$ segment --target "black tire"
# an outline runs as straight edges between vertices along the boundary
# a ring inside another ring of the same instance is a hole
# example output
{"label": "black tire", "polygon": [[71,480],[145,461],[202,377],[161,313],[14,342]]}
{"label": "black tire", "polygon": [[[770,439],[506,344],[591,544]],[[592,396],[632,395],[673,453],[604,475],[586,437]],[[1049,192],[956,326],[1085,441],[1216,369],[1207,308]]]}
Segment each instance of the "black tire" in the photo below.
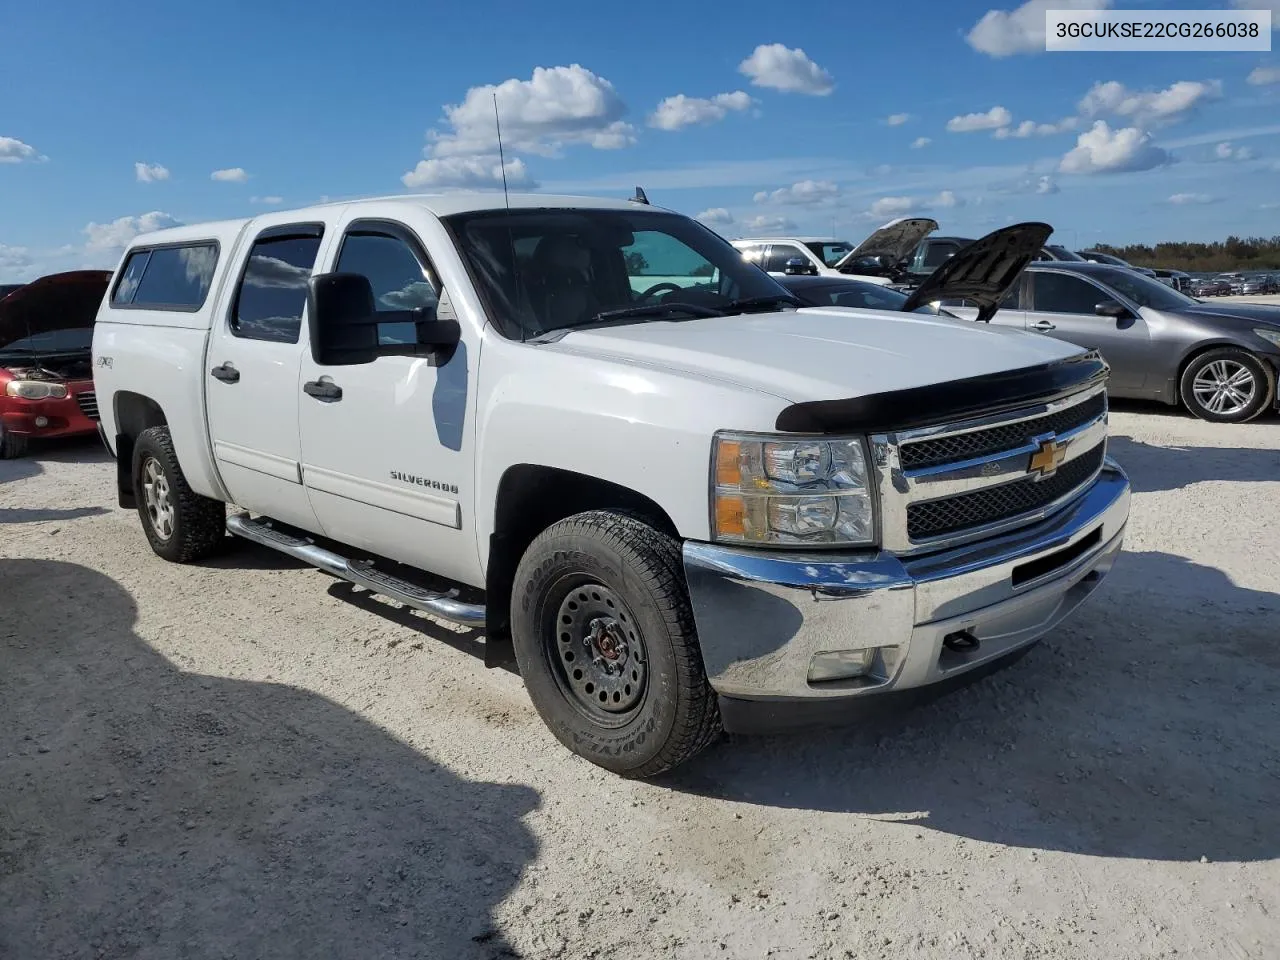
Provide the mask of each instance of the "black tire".
{"label": "black tire", "polygon": [[[1194,357],[1184,370],[1179,385],[1182,402],[1192,414],[1206,421],[1224,423],[1242,423],[1252,420],[1271,407],[1274,401],[1276,388],[1275,372],[1268,363],[1245,349],[1233,347],[1223,347],[1208,350]],[[1214,409],[1213,395],[1205,392],[1207,380],[1215,379],[1215,371],[1238,371],[1242,369],[1248,370],[1252,378],[1251,394],[1246,402],[1240,402],[1239,391],[1227,396],[1224,409]]]}
{"label": "black tire", "polygon": [[29,437],[24,434],[15,434],[6,430],[0,425],[0,459],[15,459],[23,456],[27,453]]}
{"label": "black tire", "polygon": [[[679,543],[632,515],[595,510],[573,516],[551,526],[533,541],[518,565],[512,599],[511,618],[515,657],[535,708],[555,736],[573,752],[602,767],[627,777],[653,777],[684,763],[708,746],[720,732],[719,706],[705,674],[683,573]],[[602,687],[593,690],[591,678],[599,679]]]}
{"label": "black tire", "polygon": [[[132,472],[138,512],[143,529],[154,552],[165,560],[178,563],[188,563],[207,558],[218,550],[225,536],[226,511],[224,502],[204,497],[191,490],[179,465],[168,427],[151,427],[142,432],[134,444]],[[148,494],[148,482],[159,486],[163,477],[164,500],[168,505],[168,511],[157,511]],[[157,477],[154,481],[148,479],[154,463]]]}

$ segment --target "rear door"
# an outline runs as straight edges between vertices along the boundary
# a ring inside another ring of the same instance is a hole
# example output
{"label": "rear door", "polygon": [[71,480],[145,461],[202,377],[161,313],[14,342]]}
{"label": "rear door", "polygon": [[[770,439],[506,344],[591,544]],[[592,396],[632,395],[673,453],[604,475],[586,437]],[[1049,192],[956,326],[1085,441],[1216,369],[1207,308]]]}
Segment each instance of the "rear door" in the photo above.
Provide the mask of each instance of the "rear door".
{"label": "rear door", "polygon": [[1120,393],[1140,392],[1146,381],[1150,356],[1148,327],[1138,312],[1133,311],[1121,318],[1097,315],[1095,306],[1103,301],[1119,299],[1115,293],[1080,275],[1038,269],[1028,272],[1030,303],[1026,316],[1028,329],[1090,349],[1097,349],[1111,367],[1111,388]]}
{"label": "rear door", "polygon": [[234,502],[249,510],[313,531],[319,526],[302,485],[297,378],[301,356],[308,281],[321,249],[325,232],[323,223],[281,223],[263,227],[255,237],[228,306],[214,320],[204,376],[212,448],[218,471]]}
{"label": "rear door", "polygon": [[807,265],[813,265],[813,257],[805,250],[794,244],[776,243],[770,245],[765,263],[764,269],[771,274],[777,276],[786,276],[786,267],[788,260],[799,259]]}

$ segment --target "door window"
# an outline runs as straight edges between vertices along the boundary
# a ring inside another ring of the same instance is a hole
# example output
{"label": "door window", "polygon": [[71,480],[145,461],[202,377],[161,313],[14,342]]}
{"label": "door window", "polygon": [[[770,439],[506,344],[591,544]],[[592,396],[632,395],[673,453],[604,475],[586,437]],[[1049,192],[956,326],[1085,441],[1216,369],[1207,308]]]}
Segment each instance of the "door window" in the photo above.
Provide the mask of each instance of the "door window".
{"label": "door window", "polygon": [[761,266],[762,264],[765,247],[759,243],[742,248],[740,252],[745,260],[757,266]]}
{"label": "door window", "polygon": [[[402,312],[421,308],[425,310],[424,321],[434,319],[438,301],[438,294],[419,258],[404,240],[390,235],[370,232],[352,232],[344,239],[336,267],[336,272],[361,274],[369,280],[373,293],[375,309],[378,313]],[[397,320],[379,324],[379,344],[415,343],[417,334],[414,321]]]}
{"label": "door window", "polygon": [[231,322],[232,333],[239,337],[285,343],[297,343],[307,297],[307,286],[322,239],[320,235],[282,235],[273,227],[271,236],[258,238],[251,249],[248,263],[238,289]]}
{"label": "door window", "polygon": [[1096,286],[1080,278],[1058,273],[1035,273],[1034,278],[1034,310],[1038,312],[1048,312],[1095,315],[1095,305],[1107,298]]}
{"label": "door window", "polygon": [[787,261],[793,259],[799,259],[808,264],[809,260],[799,248],[793,245],[781,244],[775,244],[771,246],[765,269],[769,272],[785,273]]}
{"label": "door window", "polygon": [[920,267],[930,270],[935,269],[955,254],[960,248],[958,244],[947,242],[932,242],[927,245]]}

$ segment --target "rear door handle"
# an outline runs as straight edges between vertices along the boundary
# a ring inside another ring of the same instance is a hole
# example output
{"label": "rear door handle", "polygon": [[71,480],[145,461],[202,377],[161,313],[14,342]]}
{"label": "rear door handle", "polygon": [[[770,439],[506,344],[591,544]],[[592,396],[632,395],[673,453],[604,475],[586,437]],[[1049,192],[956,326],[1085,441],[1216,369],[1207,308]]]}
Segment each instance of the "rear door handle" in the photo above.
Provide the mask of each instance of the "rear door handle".
{"label": "rear door handle", "polygon": [[211,369],[211,374],[214,378],[226,383],[234,383],[238,382],[240,378],[240,374],[234,365],[228,362],[225,362]]}
{"label": "rear door handle", "polygon": [[1039,331],[1050,331],[1056,329],[1056,325],[1048,321],[1041,320],[1032,325],[1032,329]]}
{"label": "rear door handle", "polygon": [[303,390],[308,395],[325,402],[332,402],[341,401],[343,394],[342,388],[330,381],[324,380],[315,380],[304,383]]}

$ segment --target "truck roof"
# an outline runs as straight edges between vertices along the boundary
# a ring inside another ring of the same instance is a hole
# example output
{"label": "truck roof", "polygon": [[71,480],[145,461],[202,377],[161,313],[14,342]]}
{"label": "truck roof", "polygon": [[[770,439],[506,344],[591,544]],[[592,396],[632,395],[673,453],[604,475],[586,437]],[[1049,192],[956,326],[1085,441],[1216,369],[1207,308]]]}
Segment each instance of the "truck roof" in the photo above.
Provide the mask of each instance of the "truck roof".
{"label": "truck roof", "polygon": [[[513,209],[550,208],[627,209],[645,208],[631,201],[609,198],[512,193],[506,199],[501,192],[455,192],[439,194],[390,195],[337,201],[284,211],[272,210],[269,215],[278,221],[279,213],[296,214],[301,221],[314,212],[329,211],[336,207],[397,203],[425,208],[438,217],[478,211],[501,210],[508,206]],[[176,242],[213,237],[219,239],[232,239],[256,218],[243,218],[178,226],[139,235],[129,246]]]}
{"label": "truck roof", "polygon": [[805,244],[810,243],[846,243],[850,241],[828,236],[782,236],[755,236],[736,238],[733,243],[754,242],[788,242]]}

